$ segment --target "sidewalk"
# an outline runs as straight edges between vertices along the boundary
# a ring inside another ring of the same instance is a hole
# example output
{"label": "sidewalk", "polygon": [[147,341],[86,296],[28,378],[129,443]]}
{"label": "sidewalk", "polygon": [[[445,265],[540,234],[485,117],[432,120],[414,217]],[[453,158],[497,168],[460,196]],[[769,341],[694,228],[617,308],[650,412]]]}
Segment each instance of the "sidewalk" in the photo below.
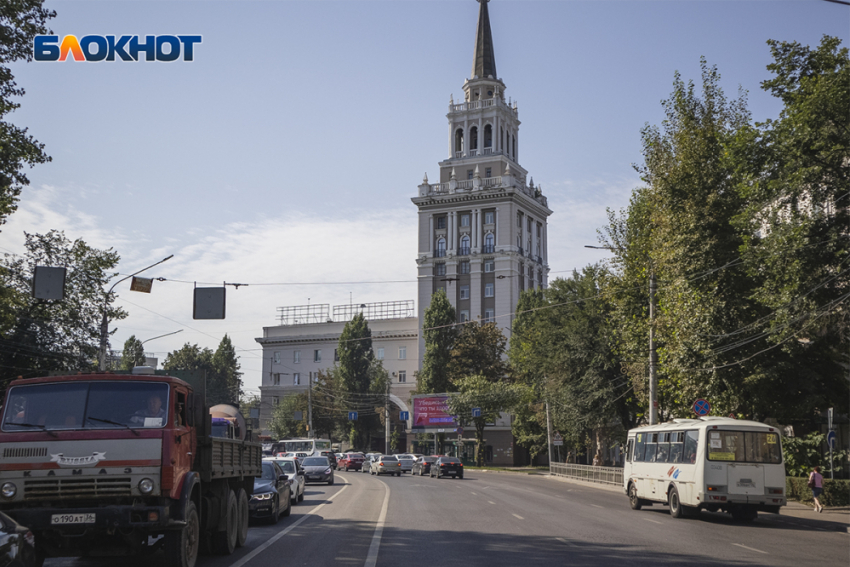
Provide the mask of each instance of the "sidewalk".
{"label": "sidewalk", "polygon": [[812,506],[807,505],[793,500],[780,510],[780,516],[789,516],[802,519],[809,519],[824,520],[843,523],[850,529],[850,506],[834,507],[825,507],[822,513],[816,513]]}

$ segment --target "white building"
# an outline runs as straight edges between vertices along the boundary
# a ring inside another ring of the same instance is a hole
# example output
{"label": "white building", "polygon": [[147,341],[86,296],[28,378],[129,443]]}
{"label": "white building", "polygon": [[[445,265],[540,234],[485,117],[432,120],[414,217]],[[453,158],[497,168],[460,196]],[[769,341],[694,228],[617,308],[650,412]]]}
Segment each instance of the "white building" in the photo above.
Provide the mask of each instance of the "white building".
{"label": "white building", "polygon": [[[463,83],[464,102],[450,102],[448,112],[448,158],[440,163],[439,183],[429,183],[427,173],[413,201],[419,209],[418,240],[419,317],[421,321],[434,292],[444,288],[460,322],[468,320],[496,321],[508,339],[517,300],[521,290],[546,287],[549,269],[547,258],[547,218],[552,213],[545,198],[519,163],[519,121],[517,104],[505,99],[505,83],[497,75],[487,2],[481,0],[471,77]],[[419,354],[424,355],[424,339],[420,337]]]}

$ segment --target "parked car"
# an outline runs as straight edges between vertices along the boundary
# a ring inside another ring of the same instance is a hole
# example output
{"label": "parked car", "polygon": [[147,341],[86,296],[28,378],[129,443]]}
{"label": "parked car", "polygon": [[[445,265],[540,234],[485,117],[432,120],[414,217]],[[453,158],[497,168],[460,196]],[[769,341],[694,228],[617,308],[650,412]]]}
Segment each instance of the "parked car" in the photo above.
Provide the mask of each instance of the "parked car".
{"label": "parked car", "polygon": [[372,461],[370,471],[374,475],[387,474],[401,476],[401,464],[395,456],[389,455],[380,455],[378,458]]}
{"label": "parked car", "polygon": [[275,462],[269,461],[262,461],[262,477],[255,478],[253,495],[249,503],[249,509],[250,517],[256,519],[266,519],[272,524],[276,523],[281,515],[289,516],[291,512],[291,486],[287,476]]}
{"label": "parked car", "polygon": [[463,477],[463,465],[460,459],[454,457],[440,456],[432,465],[428,476],[439,478],[442,476],[450,476],[462,479]]}
{"label": "parked car", "polygon": [[404,454],[398,454],[394,456],[398,459],[400,465],[400,469],[402,473],[411,472],[415,460],[412,455]]}
{"label": "parked car", "polygon": [[324,456],[306,457],[301,463],[304,469],[305,474],[304,478],[307,483],[314,482],[325,482],[329,485],[334,485],[334,473],[329,460]]}
{"label": "parked car", "polygon": [[337,466],[337,470],[341,469],[345,471],[354,470],[361,470],[364,465],[365,456],[359,453],[345,453],[342,457]]}
{"label": "parked car", "polygon": [[295,458],[271,458],[266,460],[275,462],[288,477],[291,487],[291,499],[293,504],[303,501],[305,487],[304,472],[301,466]]}
{"label": "parked car", "polygon": [[431,466],[437,459],[436,457],[426,456],[420,456],[414,463],[410,474],[415,475],[424,476],[424,474],[430,474]]}

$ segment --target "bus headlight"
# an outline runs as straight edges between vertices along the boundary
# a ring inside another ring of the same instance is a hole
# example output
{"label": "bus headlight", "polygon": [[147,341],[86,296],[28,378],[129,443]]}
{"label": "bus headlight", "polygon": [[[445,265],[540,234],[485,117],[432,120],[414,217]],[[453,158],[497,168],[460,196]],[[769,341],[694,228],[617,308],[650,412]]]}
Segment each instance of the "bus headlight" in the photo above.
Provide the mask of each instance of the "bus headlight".
{"label": "bus headlight", "polygon": [[151,494],[154,488],[154,483],[150,478],[145,478],[140,481],[138,486],[139,490],[142,494]]}
{"label": "bus headlight", "polygon": [[9,499],[13,498],[17,492],[17,488],[15,484],[11,482],[5,482],[0,489],[0,493],[4,498]]}

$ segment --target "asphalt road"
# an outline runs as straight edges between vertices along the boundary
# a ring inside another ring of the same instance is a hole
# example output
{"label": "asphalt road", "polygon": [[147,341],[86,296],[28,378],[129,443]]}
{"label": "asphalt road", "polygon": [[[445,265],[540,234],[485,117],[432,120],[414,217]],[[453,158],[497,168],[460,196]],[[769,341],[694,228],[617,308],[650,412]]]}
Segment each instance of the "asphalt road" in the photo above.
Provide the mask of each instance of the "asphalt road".
{"label": "asphalt road", "polygon": [[[198,560],[198,567],[251,567],[340,565],[372,567],[429,566],[623,565],[761,565],[768,566],[833,565],[846,567],[850,558],[850,536],[845,525],[813,514],[812,519],[761,514],[755,524],[738,524],[725,514],[701,513],[698,518],[674,520],[664,505],[630,511],[626,495],[559,481],[539,475],[504,474],[468,471],[464,480],[419,477],[376,477],[356,472],[337,472],[335,486],[308,485],[304,501],[293,508],[292,515],[273,526],[252,524],[246,546],[229,557],[203,556]],[[115,561],[51,559],[45,565],[114,565]],[[121,560],[122,567],[160,565],[159,556],[136,561]]]}

